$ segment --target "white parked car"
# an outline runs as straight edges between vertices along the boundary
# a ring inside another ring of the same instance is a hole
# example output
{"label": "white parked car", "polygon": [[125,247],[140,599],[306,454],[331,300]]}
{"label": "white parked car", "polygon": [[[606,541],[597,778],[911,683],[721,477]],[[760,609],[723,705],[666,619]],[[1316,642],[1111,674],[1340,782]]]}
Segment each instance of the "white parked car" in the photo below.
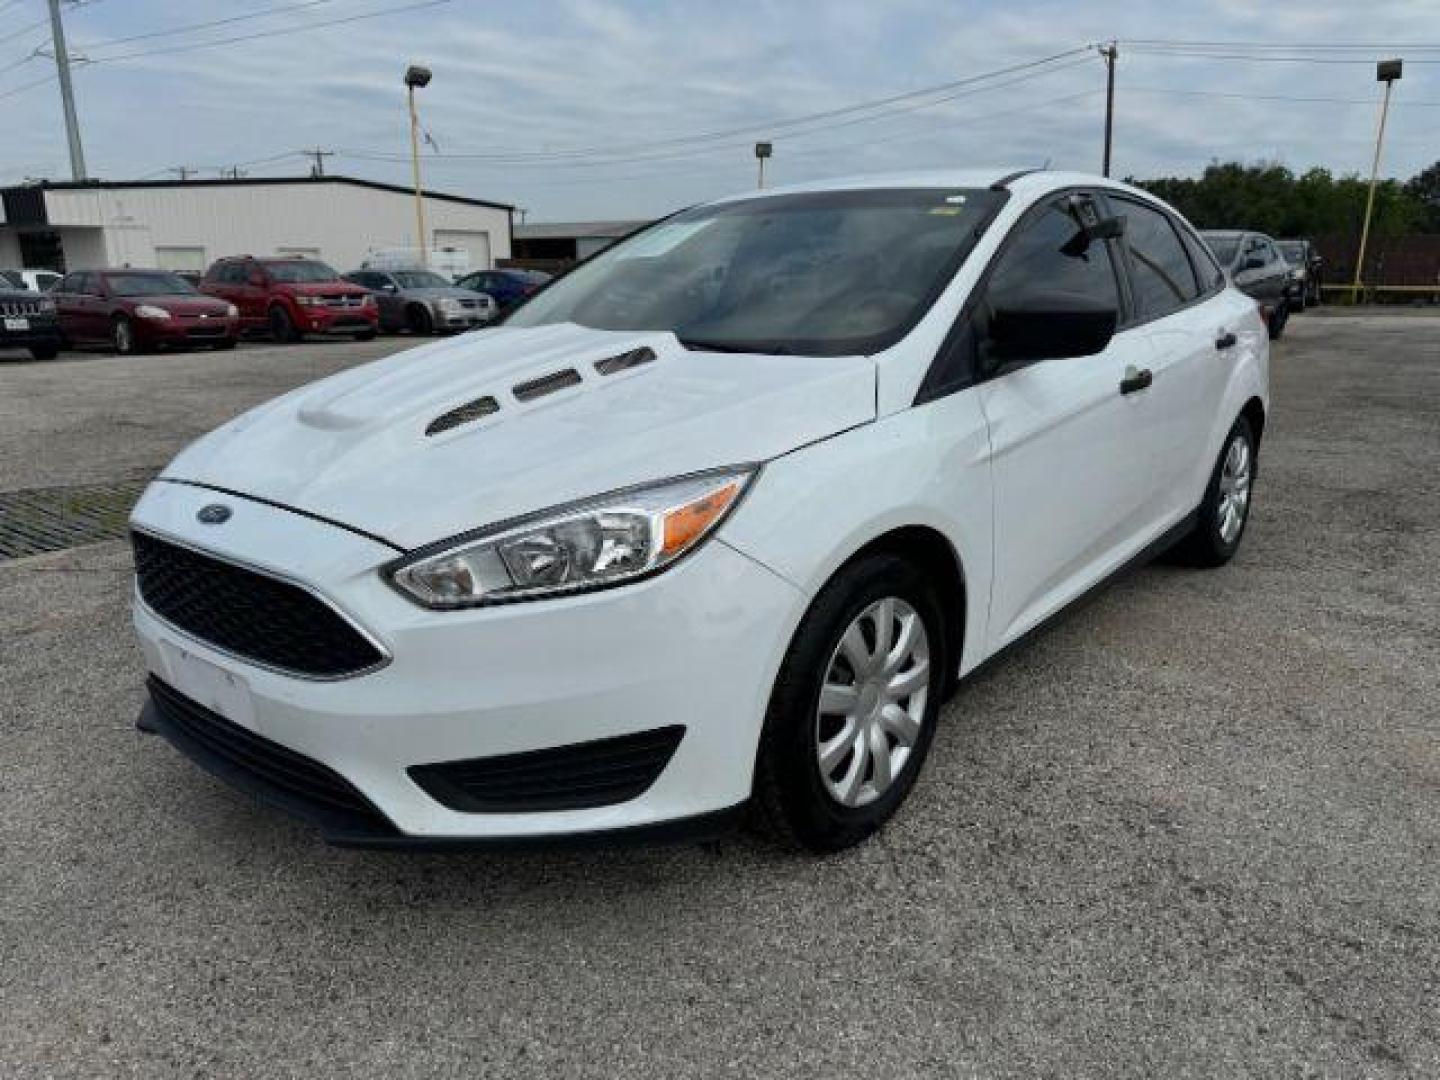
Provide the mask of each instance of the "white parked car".
{"label": "white parked car", "polygon": [[1145,192],[1087,175],[1038,172],[893,175],[748,194],[682,212],[593,258],[533,298],[497,331],[424,346],[304,387],[242,416],[186,449],[147,490],[132,517],[139,586],[134,618],[151,677],[141,728],[159,731],[203,766],[315,823],[340,844],[441,846],[575,836],[650,837],[711,829],[754,807],[793,843],[821,851],[859,842],[895,812],[921,772],[942,701],[966,674],[1133,560],[1174,544],[1192,564],[1220,566],[1242,541],[1267,407],[1267,336],[1253,301],[1233,289],[1188,223]]}

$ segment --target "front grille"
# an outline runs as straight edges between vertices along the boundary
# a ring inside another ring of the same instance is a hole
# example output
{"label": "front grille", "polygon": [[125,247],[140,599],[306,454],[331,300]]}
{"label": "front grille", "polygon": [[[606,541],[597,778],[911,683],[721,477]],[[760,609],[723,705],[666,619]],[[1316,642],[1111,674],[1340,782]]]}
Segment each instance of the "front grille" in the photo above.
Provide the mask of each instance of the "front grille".
{"label": "front grille", "polygon": [[328,604],[299,586],[139,532],[131,532],[140,594],[149,609],[186,633],[238,657],[288,672],[317,678],[337,678],[359,674],[384,663],[385,654]]}
{"label": "front grille", "polygon": [[42,302],[38,300],[27,300],[18,300],[0,301],[0,317],[20,318],[41,316],[42,312]]}
{"label": "front grille", "polygon": [[337,773],[322,764],[236,724],[187,697],[152,674],[146,684],[163,729],[172,727],[185,744],[181,749],[206,759],[202,762],[215,771],[218,764],[240,772],[250,787],[261,787],[260,794],[280,794],[292,809],[311,810],[307,816],[324,818],[330,826],[357,826],[366,831],[393,831],[393,826],[367,798]]}
{"label": "front grille", "polygon": [[224,337],[227,333],[225,326],[194,326],[186,329],[186,335],[191,338],[200,339],[206,339]]}
{"label": "front grille", "polygon": [[407,770],[413,781],[439,802],[453,810],[476,813],[529,812],[569,810],[613,805],[638,797],[656,781],[678,747],[685,727],[675,725],[640,733],[524,753],[413,766]]}
{"label": "front grille", "polygon": [[326,305],[333,308],[358,308],[362,306],[364,302],[364,297],[360,296],[340,296],[326,298]]}

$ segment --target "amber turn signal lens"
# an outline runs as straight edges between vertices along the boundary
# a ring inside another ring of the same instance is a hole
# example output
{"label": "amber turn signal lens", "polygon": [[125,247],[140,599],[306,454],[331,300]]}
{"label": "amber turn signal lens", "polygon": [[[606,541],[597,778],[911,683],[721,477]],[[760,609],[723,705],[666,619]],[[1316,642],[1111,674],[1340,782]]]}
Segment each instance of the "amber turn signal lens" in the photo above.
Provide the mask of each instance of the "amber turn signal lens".
{"label": "amber turn signal lens", "polygon": [[734,501],[740,490],[740,482],[735,480],[693,502],[665,513],[662,552],[666,556],[685,550],[707,531],[726,511]]}

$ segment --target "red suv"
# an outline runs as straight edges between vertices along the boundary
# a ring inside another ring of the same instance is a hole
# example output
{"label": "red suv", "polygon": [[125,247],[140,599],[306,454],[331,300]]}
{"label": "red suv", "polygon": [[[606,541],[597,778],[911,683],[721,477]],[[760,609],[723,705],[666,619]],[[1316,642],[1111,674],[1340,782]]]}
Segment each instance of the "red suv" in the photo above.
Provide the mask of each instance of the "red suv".
{"label": "red suv", "polygon": [[228,301],[238,307],[243,330],[266,330],[279,342],[299,341],[307,334],[349,334],[360,340],[374,339],[378,330],[379,311],[373,296],[366,290],[343,280],[331,267],[317,260],[294,257],[259,258],[247,255],[223,258],[212,265],[200,284],[201,291]]}

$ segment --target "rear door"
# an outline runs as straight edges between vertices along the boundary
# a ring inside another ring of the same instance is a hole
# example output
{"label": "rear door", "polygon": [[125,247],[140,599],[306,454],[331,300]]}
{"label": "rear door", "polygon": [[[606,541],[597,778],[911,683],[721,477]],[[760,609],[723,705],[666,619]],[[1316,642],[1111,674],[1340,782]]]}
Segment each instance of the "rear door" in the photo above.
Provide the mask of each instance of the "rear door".
{"label": "rear door", "polygon": [[69,342],[80,342],[86,339],[79,289],[83,275],[80,271],[66,275],[50,294],[56,305],[61,332]]}
{"label": "rear door", "polygon": [[[1142,393],[1127,393],[1124,387],[1150,364],[1153,348],[1145,331],[1121,329],[1100,355],[1039,361],[1008,371],[1002,368],[978,387],[989,429],[994,487],[994,568],[989,625],[992,649],[1003,646],[1033,627],[1126,560],[1143,543],[1153,515],[1149,435]],[[1023,299],[1032,290],[1068,293],[1124,310],[1115,244],[1104,240],[1085,242],[1071,195],[1050,198],[1027,213],[1006,240],[990,272],[972,316],[983,365],[989,311]]]}

